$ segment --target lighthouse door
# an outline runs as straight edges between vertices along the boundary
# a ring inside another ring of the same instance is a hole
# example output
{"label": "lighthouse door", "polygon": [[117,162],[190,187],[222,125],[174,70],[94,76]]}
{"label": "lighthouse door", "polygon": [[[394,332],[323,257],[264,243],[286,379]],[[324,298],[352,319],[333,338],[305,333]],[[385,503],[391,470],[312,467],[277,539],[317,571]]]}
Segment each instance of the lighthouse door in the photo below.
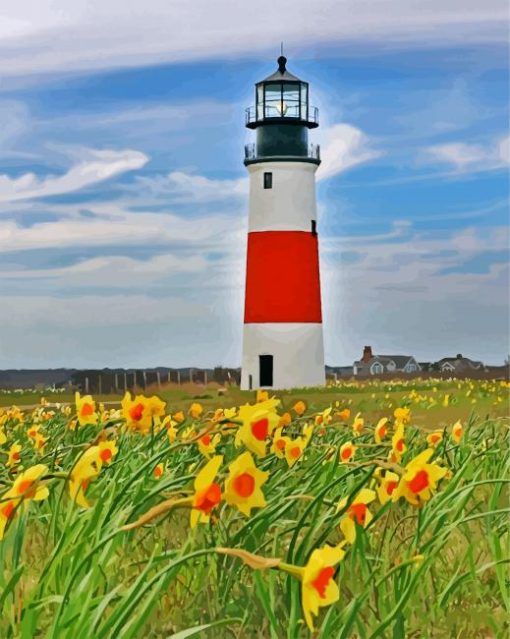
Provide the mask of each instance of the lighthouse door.
{"label": "lighthouse door", "polygon": [[262,387],[271,387],[273,384],[273,355],[259,355],[259,385]]}

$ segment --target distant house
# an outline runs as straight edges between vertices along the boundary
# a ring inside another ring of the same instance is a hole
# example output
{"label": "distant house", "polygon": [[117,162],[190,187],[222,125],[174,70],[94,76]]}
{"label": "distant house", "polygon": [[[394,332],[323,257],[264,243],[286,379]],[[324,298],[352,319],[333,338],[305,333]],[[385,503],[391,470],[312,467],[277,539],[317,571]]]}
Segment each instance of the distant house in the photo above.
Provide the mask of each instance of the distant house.
{"label": "distant house", "polygon": [[461,354],[457,354],[456,357],[444,357],[435,364],[435,368],[442,372],[449,373],[447,372],[463,373],[467,373],[474,370],[481,370],[485,367],[482,362],[469,359]]}
{"label": "distant house", "polygon": [[413,356],[405,355],[373,355],[371,346],[365,346],[362,357],[359,361],[355,361],[353,365],[353,371],[354,375],[364,376],[395,372],[410,373],[416,372],[421,370],[421,366]]}

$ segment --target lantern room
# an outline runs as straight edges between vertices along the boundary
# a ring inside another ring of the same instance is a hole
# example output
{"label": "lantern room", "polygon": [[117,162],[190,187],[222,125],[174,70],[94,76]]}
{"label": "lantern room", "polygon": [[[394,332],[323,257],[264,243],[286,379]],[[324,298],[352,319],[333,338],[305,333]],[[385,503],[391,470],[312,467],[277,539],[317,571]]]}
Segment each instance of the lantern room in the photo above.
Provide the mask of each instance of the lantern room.
{"label": "lantern room", "polygon": [[287,122],[299,122],[309,128],[314,128],[318,126],[318,109],[309,105],[309,87],[308,83],[300,80],[286,69],[287,59],[282,55],[278,59],[278,70],[264,80],[256,84],[255,106],[246,109],[246,127],[254,129],[263,124],[274,122],[280,123]]}

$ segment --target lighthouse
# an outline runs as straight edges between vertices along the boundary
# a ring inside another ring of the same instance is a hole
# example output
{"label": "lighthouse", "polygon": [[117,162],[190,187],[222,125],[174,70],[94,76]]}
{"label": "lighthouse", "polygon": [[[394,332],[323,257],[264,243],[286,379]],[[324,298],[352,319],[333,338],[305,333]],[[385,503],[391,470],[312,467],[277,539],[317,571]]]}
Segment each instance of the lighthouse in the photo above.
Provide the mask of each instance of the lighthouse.
{"label": "lighthouse", "polygon": [[256,142],[246,145],[244,163],[249,173],[249,213],[241,389],[281,389],[321,385],[325,384],[325,374],[315,187],[315,174],[320,162],[320,146],[308,144],[308,130],[318,127],[318,108],[309,105],[309,85],[286,70],[287,59],[283,55],[278,58],[278,70],[255,86],[255,105],[246,109],[246,127],[255,130]]}

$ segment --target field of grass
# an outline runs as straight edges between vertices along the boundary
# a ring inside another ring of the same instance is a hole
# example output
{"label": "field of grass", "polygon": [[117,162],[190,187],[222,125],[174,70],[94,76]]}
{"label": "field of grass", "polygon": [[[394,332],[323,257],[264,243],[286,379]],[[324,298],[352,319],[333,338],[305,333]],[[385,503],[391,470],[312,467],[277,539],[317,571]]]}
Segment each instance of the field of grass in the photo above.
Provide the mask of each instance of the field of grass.
{"label": "field of grass", "polygon": [[33,409],[0,408],[0,567],[0,638],[107,639],[214,637],[289,639],[312,637],[347,639],[453,638],[472,639],[509,636],[509,615],[508,384],[500,381],[413,381],[343,383],[329,388],[277,393],[280,403],[231,388],[221,397],[215,387],[165,387],[158,398],[135,397],[119,404],[121,397],[81,398],[76,406],[69,395],[47,397],[60,406],[41,404],[38,395],[0,396],[19,406],[39,404]]}

